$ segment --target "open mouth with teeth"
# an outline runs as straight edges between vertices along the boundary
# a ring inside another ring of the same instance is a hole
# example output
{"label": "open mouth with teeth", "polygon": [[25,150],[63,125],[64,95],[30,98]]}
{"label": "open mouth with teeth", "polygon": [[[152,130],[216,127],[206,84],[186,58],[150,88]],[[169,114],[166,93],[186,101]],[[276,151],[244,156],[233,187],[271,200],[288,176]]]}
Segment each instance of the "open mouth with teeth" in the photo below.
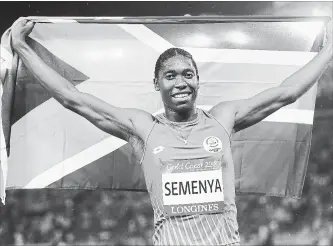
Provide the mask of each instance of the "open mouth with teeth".
{"label": "open mouth with teeth", "polygon": [[186,92],[188,93],[182,93],[176,94],[172,96],[173,98],[182,99],[183,99],[188,97],[192,94],[190,93]]}

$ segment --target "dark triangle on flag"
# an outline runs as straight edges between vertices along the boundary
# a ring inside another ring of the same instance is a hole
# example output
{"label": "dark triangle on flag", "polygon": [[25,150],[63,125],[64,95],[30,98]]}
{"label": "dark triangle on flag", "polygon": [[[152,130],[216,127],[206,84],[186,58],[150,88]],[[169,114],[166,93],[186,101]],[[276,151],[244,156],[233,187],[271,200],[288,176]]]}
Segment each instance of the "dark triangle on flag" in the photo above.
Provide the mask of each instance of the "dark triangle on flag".
{"label": "dark triangle on flag", "polygon": [[[17,84],[15,92],[15,99],[13,112],[11,122],[13,124],[29,112],[51,98],[49,94],[36,80],[31,73],[30,73],[22,62],[19,63],[16,82]],[[28,37],[27,42],[29,45],[48,66],[49,66],[63,77],[71,82],[76,86],[90,78],[82,72],[76,69],[65,62],[52,53],[42,45],[38,42]]]}

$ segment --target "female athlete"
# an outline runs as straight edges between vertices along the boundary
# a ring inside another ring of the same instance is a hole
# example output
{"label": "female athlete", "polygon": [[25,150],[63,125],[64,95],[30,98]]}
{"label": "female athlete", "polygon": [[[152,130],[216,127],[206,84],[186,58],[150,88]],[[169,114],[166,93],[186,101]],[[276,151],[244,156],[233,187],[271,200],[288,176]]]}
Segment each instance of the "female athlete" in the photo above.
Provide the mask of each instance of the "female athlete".
{"label": "female athlete", "polygon": [[154,212],[155,231],[152,242],[156,245],[236,245],[240,243],[235,202],[234,169],[230,146],[230,138],[232,134],[259,122],[282,107],[294,102],[314,85],[332,58],[332,24],[327,25],[330,30],[325,46],[309,63],[286,79],[278,86],[262,92],[248,99],[218,103],[207,112],[196,107],[196,101],[200,84],[198,68],[192,56],[184,50],[176,48],[169,49],[162,53],[156,63],[154,80],[155,90],[160,92],[164,104],[165,112],[156,116],[139,109],[121,108],[110,105],[92,95],[78,91],[75,86],[51,69],[25,42],[25,37],[33,30],[34,22],[22,20],[16,23],[12,30],[12,47],[35,78],[54,98],[66,108],[80,115],[102,130],[130,143],[141,163]]}

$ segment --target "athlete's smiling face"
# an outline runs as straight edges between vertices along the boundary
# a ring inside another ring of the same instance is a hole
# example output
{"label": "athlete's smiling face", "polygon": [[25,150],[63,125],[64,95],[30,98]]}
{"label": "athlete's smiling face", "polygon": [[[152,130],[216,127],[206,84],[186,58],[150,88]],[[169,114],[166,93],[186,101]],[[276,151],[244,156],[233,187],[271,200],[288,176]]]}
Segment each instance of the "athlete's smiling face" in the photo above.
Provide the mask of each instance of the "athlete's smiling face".
{"label": "athlete's smiling face", "polygon": [[157,77],[154,81],[155,87],[156,90],[160,91],[162,98],[163,102],[165,106],[174,111],[179,112],[185,111],[190,109],[194,107],[199,87],[199,77],[196,71],[196,69],[191,59],[186,57],[182,55],[176,55],[164,61],[159,72]]}

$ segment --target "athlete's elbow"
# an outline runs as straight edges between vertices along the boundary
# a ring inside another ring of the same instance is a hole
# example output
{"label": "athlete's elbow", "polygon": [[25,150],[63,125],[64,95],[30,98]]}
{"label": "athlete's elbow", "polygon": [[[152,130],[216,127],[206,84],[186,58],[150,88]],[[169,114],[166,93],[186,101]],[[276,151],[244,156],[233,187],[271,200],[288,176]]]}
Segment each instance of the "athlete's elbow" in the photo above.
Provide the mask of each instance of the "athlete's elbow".
{"label": "athlete's elbow", "polygon": [[297,100],[299,96],[297,92],[290,90],[286,90],[282,95],[280,98],[280,100],[284,106],[285,105],[291,104],[293,103]]}
{"label": "athlete's elbow", "polygon": [[62,99],[64,100],[58,100],[61,105],[65,108],[71,110],[73,109],[73,104],[71,103],[72,102],[66,99]]}
{"label": "athlete's elbow", "polygon": [[80,105],[79,100],[80,100],[79,93],[81,92],[73,91],[66,91],[66,92],[61,94],[58,98],[59,103],[65,108],[71,110],[71,111],[75,111],[76,108]]}
{"label": "athlete's elbow", "polygon": [[297,98],[298,100],[298,95],[296,94],[290,94],[292,95],[288,95],[285,99],[285,103],[286,105],[291,104],[295,102],[296,102]]}

